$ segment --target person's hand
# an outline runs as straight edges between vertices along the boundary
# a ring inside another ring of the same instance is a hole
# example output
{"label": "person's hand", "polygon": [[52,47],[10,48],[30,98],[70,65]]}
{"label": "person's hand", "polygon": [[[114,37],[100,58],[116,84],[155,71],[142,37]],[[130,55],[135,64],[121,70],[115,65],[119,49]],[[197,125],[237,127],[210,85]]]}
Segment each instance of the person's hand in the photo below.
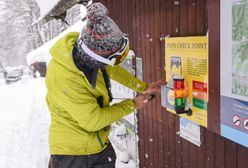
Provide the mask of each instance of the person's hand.
{"label": "person's hand", "polygon": [[143,107],[147,104],[148,104],[148,102],[152,100],[155,96],[154,94],[140,94],[138,95],[134,98],[134,101],[137,109],[139,109]]}
{"label": "person's hand", "polygon": [[142,93],[147,94],[155,94],[160,93],[161,85],[167,84],[166,83],[166,81],[162,79],[155,81],[151,83],[149,83],[147,89]]}

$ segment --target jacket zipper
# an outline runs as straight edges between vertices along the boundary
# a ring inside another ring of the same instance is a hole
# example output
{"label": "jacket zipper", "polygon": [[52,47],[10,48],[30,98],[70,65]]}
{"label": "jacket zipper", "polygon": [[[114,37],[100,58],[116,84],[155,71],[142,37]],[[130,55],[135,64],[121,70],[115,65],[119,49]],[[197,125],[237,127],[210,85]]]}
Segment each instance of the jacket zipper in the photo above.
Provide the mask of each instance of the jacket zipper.
{"label": "jacket zipper", "polygon": [[97,130],[97,137],[100,144],[102,148],[104,147],[103,143],[99,135],[99,132]]}

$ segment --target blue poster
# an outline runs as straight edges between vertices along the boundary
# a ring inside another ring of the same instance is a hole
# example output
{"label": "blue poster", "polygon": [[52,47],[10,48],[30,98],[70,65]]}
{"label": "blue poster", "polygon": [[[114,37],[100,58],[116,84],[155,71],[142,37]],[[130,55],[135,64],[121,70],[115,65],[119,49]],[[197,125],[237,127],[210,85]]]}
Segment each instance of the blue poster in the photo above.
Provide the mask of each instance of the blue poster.
{"label": "blue poster", "polygon": [[[227,138],[244,146],[248,147],[248,53],[248,10],[246,10],[248,7],[248,0],[232,0],[228,1],[224,0],[221,0],[221,85],[220,89],[221,95],[221,135]],[[244,13],[240,16],[240,12]]]}
{"label": "blue poster", "polygon": [[227,97],[223,96],[221,96],[221,135],[238,143],[244,146],[248,147],[248,102]]}

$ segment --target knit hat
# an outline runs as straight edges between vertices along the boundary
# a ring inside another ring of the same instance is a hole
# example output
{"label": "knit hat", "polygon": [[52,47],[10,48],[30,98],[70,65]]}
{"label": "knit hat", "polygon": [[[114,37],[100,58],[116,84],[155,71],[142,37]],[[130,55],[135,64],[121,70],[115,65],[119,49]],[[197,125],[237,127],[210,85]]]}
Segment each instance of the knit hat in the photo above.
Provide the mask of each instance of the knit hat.
{"label": "knit hat", "polygon": [[[77,42],[77,47],[81,54],[81,56],[84,60],[101,67],[100,63],[101,64],[112,64],[108,57],[119,51],[121,49],[125,49],[125,53],[128,52],[129,47],[129,43],[128,39],[125,35],[119,28],[116,24],[108,15],[108,11],[106,7],[101,3],[93,3],[87,10],[87,24],[82,30],[79,38]],[[107,57],[109,59],[103,59]]]}

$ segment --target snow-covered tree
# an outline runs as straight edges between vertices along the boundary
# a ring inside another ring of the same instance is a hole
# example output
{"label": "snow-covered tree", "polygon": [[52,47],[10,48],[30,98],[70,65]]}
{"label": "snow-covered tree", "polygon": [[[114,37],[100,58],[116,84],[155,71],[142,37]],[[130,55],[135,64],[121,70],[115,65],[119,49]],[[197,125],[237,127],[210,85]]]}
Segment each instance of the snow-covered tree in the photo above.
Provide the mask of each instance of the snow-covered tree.
{"label": "snow-covered tree", "polygon": [[[35,0],[1,0],[0,5],[0,24],[4,26],[0,26],[0,39],[1,37],[0,46],[0,62],[4,67],[8,66],[19,65],[26,65],[26,54],[31,51],[37,48],[46,42],[50,40],[55,37],[63,31],[80,19],[79,12],[80,5],[70,4],[72,3],[60,3],[59,2],[60,6],[64,4],[66,7],[66,13],[65,22],[58,18],[57,19],[53,19],[48,22],[44,19],[38,20],[41,16],[40,15],[40,9],[38,5]],[[68,9],[68,5],[69,7],[73,6],[72,8]],[[56,9],[51,11],[56,12]],[[66,22],[69,24],[67,26]]]}
{"label": "snow-covered tree", "polygon": [[30,26],[32,22],[32,17],[33,13],[32,12],[34,4],[34,0],[13,0],[9,1],[5,0],[1,2],[1,11],[2,11],[0,15],[2,26],[0,30],[0,35],[1,39],[0,43],[1,49],[4,51],[1,57],[1,62],[3,62],[4,66],[8,66],[15,65],[25,64],[26,60],[25,61],[25,56],[29,51],[30,43],[34,35],[30,31]]}

